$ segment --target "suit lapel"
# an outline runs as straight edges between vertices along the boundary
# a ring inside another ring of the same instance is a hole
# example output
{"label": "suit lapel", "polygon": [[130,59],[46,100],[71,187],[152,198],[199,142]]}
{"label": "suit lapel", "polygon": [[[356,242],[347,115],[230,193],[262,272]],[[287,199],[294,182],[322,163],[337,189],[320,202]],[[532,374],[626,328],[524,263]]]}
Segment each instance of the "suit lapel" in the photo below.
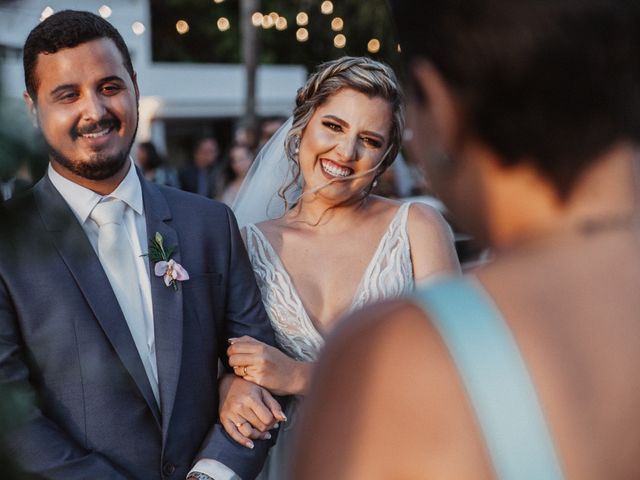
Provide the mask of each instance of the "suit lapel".
{"label": "suit lapel", "polygon": [[[177,290],[166,286],[162,277],[156,277],[153,271],[154,265],[149,261],[150,271],[156,351],[163,424],[163,432],[166,436],[175,399],[181,366],[183,326],[183,301],[182,286],[178,285]],[[172,257],[177,263],[181,262],[178,234],[171,225],[171,212],[166,200],[158,188],[141,178],[147,227],[147,235],[150,239],[157,231],[162,235],[165,248],[175,247]]]}
{"label": "suit lapel", "polygon": [[114,349],[150,407],[157,422],[160,423],[160,413],[139,355],[123,314],[103,268],[84,231],[71,210],[46,175],[35,187],[35,196],[42,219],[60,255],[72,274],[78,286]]}

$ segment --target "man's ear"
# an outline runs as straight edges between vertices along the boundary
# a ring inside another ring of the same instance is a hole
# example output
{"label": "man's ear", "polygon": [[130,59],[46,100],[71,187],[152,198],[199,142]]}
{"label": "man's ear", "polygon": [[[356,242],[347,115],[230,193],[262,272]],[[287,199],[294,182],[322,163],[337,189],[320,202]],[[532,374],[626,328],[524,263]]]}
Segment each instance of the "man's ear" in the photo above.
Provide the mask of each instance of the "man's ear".
{"label": "man's ear", "polygon": [[23,94],[23,98],[27,107],[28,112],[29,116],[34,128],[39,128],[39,124],[38,120],[36,103],[32,98],[26,90]]}
{"label": "man's ear", "polygon": [[414,79],[414,88],[418,89],[418,95],[424,99],[424,105],[420,107],[428,109],[432,120],[432,125],[438,138],[447,151],[451,150],[459,140],[458,136],[462,126],[462,117],[460,108],[453,95],[452,91],[436,68],[429,61],[419,59],[412,63],[411,69]]}

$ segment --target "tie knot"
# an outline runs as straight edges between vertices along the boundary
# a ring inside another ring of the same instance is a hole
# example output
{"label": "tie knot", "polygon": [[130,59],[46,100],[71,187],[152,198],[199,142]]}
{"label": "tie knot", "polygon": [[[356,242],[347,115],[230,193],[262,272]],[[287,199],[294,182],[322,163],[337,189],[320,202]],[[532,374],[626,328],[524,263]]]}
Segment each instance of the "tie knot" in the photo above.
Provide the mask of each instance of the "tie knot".
{"label": "tie knot", "polygon": [[95,221],[98,226],[101,227],[107,224],[120,224],[122,221],[125,206],[124,202],[118,199],[112,198],[101,202],[96,205],[90,214],[90,218]]}

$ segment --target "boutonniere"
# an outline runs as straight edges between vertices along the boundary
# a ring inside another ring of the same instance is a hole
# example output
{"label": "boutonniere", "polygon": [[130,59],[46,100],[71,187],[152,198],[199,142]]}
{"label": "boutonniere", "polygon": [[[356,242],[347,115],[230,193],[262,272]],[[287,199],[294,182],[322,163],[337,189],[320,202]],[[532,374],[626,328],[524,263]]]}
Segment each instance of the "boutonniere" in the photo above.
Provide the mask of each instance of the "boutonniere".
{"label": "boutonniere", "polygon": [[151,261],[155,263],[154,272],[157,277],[164,277],[164,282],[167,287],[172,286],[177,291],[177,281],[184,281],[189,279],[189,274],[182,266],[171,258],[175,250],[175,246],[169,247],[166,251],[163,242],[163,236],[157,231],[150,242],[148,256]]}

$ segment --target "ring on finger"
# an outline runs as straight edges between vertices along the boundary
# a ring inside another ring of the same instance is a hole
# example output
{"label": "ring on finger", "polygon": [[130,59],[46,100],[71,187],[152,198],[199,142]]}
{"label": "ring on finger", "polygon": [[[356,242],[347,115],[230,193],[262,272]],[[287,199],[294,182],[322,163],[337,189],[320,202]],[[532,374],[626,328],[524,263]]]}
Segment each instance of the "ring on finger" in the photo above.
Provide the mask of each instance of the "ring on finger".
{"label": "ring on finger", "polygon": [[248,374],[247,370],[247,366],[244,366],[242,372],[243,370],[243,375],[241,376],[247,376]]}
{"label": "ring on finger", "polygon": [[246,422],[243,421],[241,422],[236,422],[235,424],[236,428],[240,429],[239,428]]}

